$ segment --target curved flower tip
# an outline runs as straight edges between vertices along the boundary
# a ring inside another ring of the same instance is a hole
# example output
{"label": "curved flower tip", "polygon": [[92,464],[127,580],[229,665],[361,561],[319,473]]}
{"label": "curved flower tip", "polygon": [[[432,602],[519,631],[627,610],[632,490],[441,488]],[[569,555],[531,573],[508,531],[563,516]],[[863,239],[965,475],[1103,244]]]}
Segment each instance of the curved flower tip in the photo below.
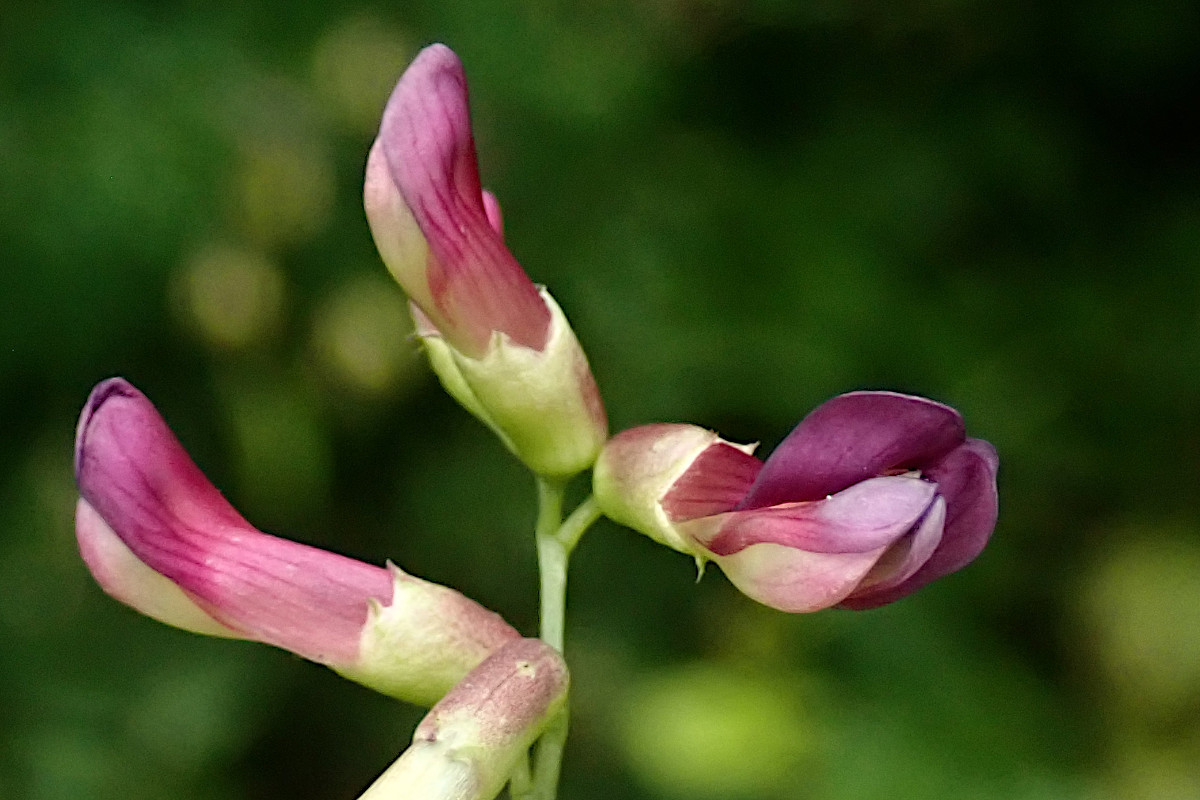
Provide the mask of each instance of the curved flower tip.
{"label": "curved flower tip", "polygon": [[497,203],[482,191],[470,121],[466,79],[459,59],[446,45],[434,44],[422,50],[401,78],[387,103],[377,138],[368,161],[364,194],[367,216],[380,253],[401,286],[456,348],[477,358],[485,352],[496,330],[522,346],[542,350],[549,335],[550,314],[531,281],[503,243]]}
{"label": "curved flower tip", "polygon": [[491,800],[501,792],[519,761],[564,706],[569,682],[567,667],[556,650],[538,639],[520,639],[503,646],[470,673],[430,710],[415,731],[412,746],[361,795],[359,800],[394,800],[416,798],[427,800]]}
{"label": "curved flower tip", "polygon": [[315,548],[262,533],[248,524],[196,467],[148,399],[125,381],[116,377],[99,384],[86,402],[76,434],[75,469],[80,495],[75,526],[81,554],[98,583],[115,598],[160,621],[195,632],[250,639],[274,645],[329,666],[389,694],[416,702],[432,702],[498,646],[518,635],[498,616],[447,588]]}
{"label": "curved flower tip", "polygon": [[495,196],[481,188],[468,108],[467,86],[461,63],[451,49],[437,43],[422,50],[398,82],[385,109],[379,132],[367,159],[363,204],[381,258],[413,302],[419,333],[436,374],[451,395],[497,433],[506,446],[539,475],[556,478],[569,477],[590,466],[607,435],[607,419],[587,360],[564,315],[546,291],[535,286],[504,244],[500,206]]}
{"label": "curved flower tip", "polygon": [[833,398],[807,416],[764,463],[693,426],[647,426],[615,436],[598,459],[594,481],[597,500],[607,515],[701,560],[713,560],[746,595],[781,610],[800,612],[835,606],[864,609],[886,604],[968,564],[982,551],[997,521],[997,456],[989,443],[966,437],[960,416],[953,409],[927,399],[887,392],[857,392]]}

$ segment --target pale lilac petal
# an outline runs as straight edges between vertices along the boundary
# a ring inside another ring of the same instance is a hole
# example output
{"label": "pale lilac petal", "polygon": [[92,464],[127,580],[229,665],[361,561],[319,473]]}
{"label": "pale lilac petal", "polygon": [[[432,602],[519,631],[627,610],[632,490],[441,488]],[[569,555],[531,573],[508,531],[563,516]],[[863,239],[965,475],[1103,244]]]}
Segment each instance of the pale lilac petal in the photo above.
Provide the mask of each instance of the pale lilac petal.
{"label": "pale lilac petal", "polygon": [[[216,621],[246,637],[269,643],[322,663],[352,662],[356,656],[370,598],[387,605],[392,597],[392,581],[386,570],[311,547],[264,534],[249,525],[199,471],[149,401],[121,378],[98,384],[83,411],[76,440],[76,476],[83,500],[141,563],[178,585],[193,603]],[[85,514],[80,547],[92,538],[92,522]]]}
{"label": "pale lilac petal", "polygon": [[961,417],[956,410],[928,399],[888,392],[855,392],[832,398],[809,414],[773,452],[740,508],[755,509],[791,502],[816,500],[840,491],[857,482],[898,470],[923,469],[963,442],[965,435]]}
{"label": "pale lilac petal", "polygon": [[425,47],[402,76],[385,108],[378,139],[394,184],[427,241],[430,252],[425,278],[433,306],[424,308],[421,291],[409,291],[449,341],[465,353],[476,357],[485,351],[494,330],[506,333],[514,342],[540,351],[545,347],[551,317],[536,288],[507,248],[490,219],[479,179],[476,152],[470,125],[466,79],[457,55],[442,44]]}
{"label": "pale lilac petal", "polygon": [[914,531],[890,547],[849,596],[839,605],[844,608],[857,609],[869,607],[875,597],[880,597],[908,581],[927,561],[942,541],[946,516],[946,502],[939,496]]}
{"label": "pale lilac petal", "polygon": [[870,608],[889,603],[967,565],[981,553],[994,528],[998,513],[998,496],[996,484],[998,461],[994,448],[986,441],[969,439],[928,470],[930,476],[937,478],[940,493],[945,497],[947,510],[944,534],[938,547],[920,569],[904,582],[886,591],[871,594],[846,606],[854,608]]}
{"label": "pale lilac petal", "polygon": [[696,538],[696,542],[717,556],[727,556],[761,543],[771,543],[812,553],[842,554],[872,552],[891,545],[914,528],[933,502],[938,488],[933,484],[913,477],[896,476],[875,478],[861,482],[824,500],[775,506],[747,511],[736,511],[683,524],[678,527]]}

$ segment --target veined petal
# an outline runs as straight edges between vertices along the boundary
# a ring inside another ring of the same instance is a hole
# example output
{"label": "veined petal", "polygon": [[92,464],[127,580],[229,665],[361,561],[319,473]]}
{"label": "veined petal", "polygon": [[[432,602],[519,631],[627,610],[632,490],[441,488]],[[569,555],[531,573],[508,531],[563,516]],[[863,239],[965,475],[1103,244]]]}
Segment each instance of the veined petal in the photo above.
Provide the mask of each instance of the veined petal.
{"label": "veined petal", "polygon": [[662,508],[671,520],[677,522],[730,511],[740,503],[762,467],[762,462],[743,448],[718,439],[691,462],[685,473],[676,480],[662,500]]}
{"label": "veined petal", "polygon": [[855,483],[898,469],[922,469],[965,441],[962,417],[952,408],[924,398],[888,392],[863,392],[844,394],[827,401],[805,417],[769,457],[757,481],[739,508],[756,509],[791,502],[816,500],[842,490]]}
{"label": "veined petal", "polygon": [[386,267],[411,300],[422,308],[437,310],[427,278],[427,270],[433,258],[427,241],[394,181],[381,142],[378,138],[370,149],[365,170],[363,196],[365,213],[377,249]]}
{"label": "veined petal", "polygon": [[[259,532],[247,523],[195,466],[148,399],[122,379],[111,379],[96,386],[82,414],[76,442],[76,478],[84,500],[142,564],[173,582],[207,615],[243,636],[272,644],[322,663],[346,663],[355,660],[370,597],[385,604],[391,601],[392,581],[386,570],[329,552]],[[88,539],[92,524],[85,514],[82,537]]]}
{"label": "veined petal", "polygon": [[464,678],[430,710],[415,731],[412,744],[358,800],[492,800],[502,791],[519,759],[527,756],[528,749],[564,706],[569,680],[565,663],[554,648],[537,639],[518,639],[497,650]]}
{"label": "veined petal", "polygon": [[[400,282],[448,340],[462,352],[476,358],[486,351],[494,331],[504,332],[516,343],[539,351],[545,346],[551,317],[532,282],[503,243],[499,228],[498,207],[486,200],[480,184],[475,146],[471,130],[465,74],[456,55],[442,44],[425,47],[402,76],[386,105],[376,145],[402,203],[424,236],[429,252],[422,275],[409,270]],[[388,224],[371,222],[377,239],[389,235]],[[373,205],[384,209],[395,201],[373,202],[368,189],[368,216]],[[379,248],[385,258],[393,247],[385,242]]]}
{"label": "veined petal", "polygon": [[497,615],[453,590],[407,575],[393,566],[385,569],[259,532],[244,521],[195,466],[148,399],[122,379],[111,379],[96,387],[83,411],[76,440],[76,475],[81,494],[76,523],[80,552],[100,585],[113,597],[158,620],[199,633],[252,639],[277,646],[322,664],[392,697],[428,705],[438,699],[497,648],[520,635]]}
{"label": "veined petal", "polygon": [[232,638],[245,638],[242,634],[218,622],[191,599],[177,584],[140,561],[85,499],[77,502],[76,517],[77,540],[81,556],[96,581],[110,596],[144,614],[166,624],[200,634]]}
{"label": "veined petal", "polygon": [[628,429],[609,439],[602,449],[593,469],[593,494],[605,515],[681,552],[697,555],[693,542],[682,536],[675,523],[732,509],[744,494],[762,464],[750,454],[754,447],[734,445],[720,439],[714,432],[694,425],[670,423],[656,423]]}
{"label": "veined petal", "polygon": [[881,552],[914,528],[933,502],[937,491],[936,485],[918,478],[895,476],[867,479],[821,501],[790,503],[747,511],[736,511],[680,524],[678,528],[716,556],[729,556],[756,545],[768,543],[811,553],[844,554]]}

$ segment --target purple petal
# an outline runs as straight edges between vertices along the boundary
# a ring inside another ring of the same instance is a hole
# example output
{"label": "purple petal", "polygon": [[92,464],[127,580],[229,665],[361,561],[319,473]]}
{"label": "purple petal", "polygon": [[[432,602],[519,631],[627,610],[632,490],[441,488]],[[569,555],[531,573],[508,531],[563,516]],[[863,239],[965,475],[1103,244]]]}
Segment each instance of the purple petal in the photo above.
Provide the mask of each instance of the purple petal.
{"label": "purple petal", "polygon": [[998,513],[998,496],[996,484],[998,458],[992,445],[980,439],[969,439],[926,470],[926,474],[938,483],[939,491],[946,503],[945,529],[939,546],[919,570],[905,581],[885,591],[871,593],[844,603],[847,608],[862,609],[880,606],[905,596],[937,579],[960,569],[975,559],[985,546],[994,528]]}
{"label": "purple petal", "polygon": [[394,90],[385,109],[377,141],[394,185],[427,241],[430,254],[424,278],[429,291],[408,291],[423,306],[425,296],[432,297],[432,306],[423,308],[449,342],[469,355],[480,356],[487,348],[493,331],[503,331],[516,343],[541,351],[546,344],[551,317],[536,288],[503,243],[501,234],[489,219],[489,207],[480,184],[475,146],[470,125],[466,79],[458,58],[447,46],[436,44],[425,48],[407,69]]}
{"label": "purple petal", "polygon": [[894,470],[923,469],[963,442],[966,435],[960,415],[952,408],[924,398],[893,393],[872,391],[844,394],[827,401],[804,418],[771,455],[740,508],[746,511],[791,502],[815,500],[839,492],[859,481],[886,474]]}
{"label": "purple petal", "polygon": [[[84,503],[115,534],[139,562],[177,585],[200,610],[240,635],[282,647],[314,661],[333,664],[354,662],[370,598],[387,605],[392,598],[392,580],[385,569],[259,532],[247,523],[199,471],[149,401],[123,379],[111,379],[95,387],[87,403],[78,426],[75,457],[76,477]],[[98,553],[97,535],[104,533],[86,511],[78,528],[83,555]],[[105,588],[113,588],[113,574],[99,580]]]}
{"label": "purple petal", "polygon": [[934,484],[915,478],[897,476],[868,479],[824,500],[789,504],[747,511],[737,511],[678,525],[679,529],[696,538],[698,543],[717,556],[728,556],[758,544],[769,543],[812,553],[865,553],[888,547],[914,528],[934,500],[937,488]]}

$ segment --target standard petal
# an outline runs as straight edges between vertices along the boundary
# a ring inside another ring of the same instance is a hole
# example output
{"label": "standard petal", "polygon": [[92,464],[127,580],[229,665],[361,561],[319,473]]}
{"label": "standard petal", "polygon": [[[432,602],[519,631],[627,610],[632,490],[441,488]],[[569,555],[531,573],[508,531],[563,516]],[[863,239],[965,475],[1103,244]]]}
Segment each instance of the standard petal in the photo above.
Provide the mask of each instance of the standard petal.
{"label": "standard petal", "polygon": [[889,603],[967,565],[980,554],[994,529],[998,513],[998,496],[996,482],[998,460],[995,450],[988,442],[977,439],[969,439],[926,471],[930,478],[938,480],[939,490],[946,502],[947,513],[944,532],[938,547],[920,569],[905,581],[887,590],[866,595],[849,606],[860,610]]}
{"label": "standard petal", "polygon": [[773,452],[740,508],[755,509],[790,502],[815,500],[840,491],[857,482],[895,470],[920,469],[938,459],[963,442],[965,435],[962,419],[956,410],[928,399],[889,392],[855,392],[834,397],[810,413]]}
{"label": "standard petal", "polygon": [[678,528],[716,556],[728,556],[762,543],[770,543],[811,553],[842,554],[881,552],[913,529],[933,502],[937,491],[937,485],[917,478],[896,476],[869,479],[820,501],[787,504],[748,511],[737,511],[680,524]]}
{"label": "standard petal", "polygon": [[[370,599],[387,604],[392,598],[392,581],[387,571],[340,555],[264,534],[250,526],[199,471],[147,398],[122,379],[109,379],[95,388],[83,412],[76,440],[76,475],[82,498],[139,562],[177,585],[201,611],[242,636],[273,644],[320,663],[354,663]],[[82,517],[81,549],[96,541],[96,522],[87,511]],[[112,580],[102,579],[101,585],[113,585]]]}
{"label": "standard petal", "polygon": [[[423,233],[430,252],[424,277],[427,291],[405,287],[452,345],[475,358],[487,350],[493,331],[502,331],[518,344],[540,351],[545,345],[551,317],[532,282],[503,243],[502,236],[489,220],[489,209],[480,184],[475,146],[471,130],[465,74],[456,55],[442,44],[425,47],[402,76],[386,105],[377,141],[402,201]],[[426,307],[424,297],[432,298]]]}

